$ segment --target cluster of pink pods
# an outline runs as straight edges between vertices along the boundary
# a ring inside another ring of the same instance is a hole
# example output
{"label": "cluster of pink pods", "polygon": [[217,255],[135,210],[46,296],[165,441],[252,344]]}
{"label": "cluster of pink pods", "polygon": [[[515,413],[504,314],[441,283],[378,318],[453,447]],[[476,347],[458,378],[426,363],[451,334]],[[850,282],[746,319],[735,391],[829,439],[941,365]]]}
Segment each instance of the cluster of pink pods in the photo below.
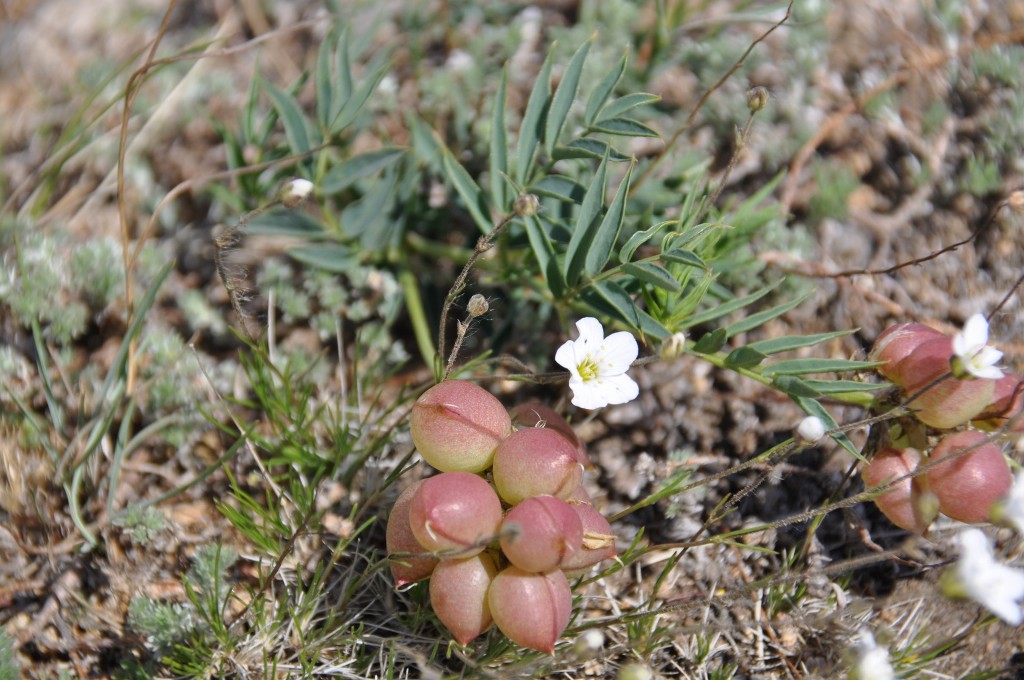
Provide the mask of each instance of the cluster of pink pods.
{"label": "cluster of pink pods", "polygon": [[396,501],[387,525],[387,548],[392,557],[391,571],[399,586],[428,577],[432,609],[458,642],[464,645],[495,624],[510,640],[522,646],[551,654],[571,615],[572,597],[566,573],[580,572],[615,554],[614,541],[608,521],[595,509],[581,483],[586,454],[569,424],[545,405],[525,403],[510,414],[492,394],[472,383],[449,379],[429,389],[415,403],[411,417],[411,436],[422,458],[441,473],[411,485]]}
{"label": "cluster of pink pods", "polygon": [[[988,522],[993,506],[1011,490],[1012,476],[999,444],[986,431],[1024,432],[1024,382],[1020,375],[1006,374],[998,379],[953,376],[951,365],[954,355],[952,338],[923,324],[905,323],[888,328],[878,337],[870,355],[872,360],[886,362],[876,370],[903,390],[915,418],[901,422],[898,432],[872,458],[861,474],[869,487],[900,479],[874,500],[877,506],[895,525],[923,535],[939,512],[964,523]],[[939,441],[927,452],[930,436]],[[914,474],[918,467],[927,464],[922,473]]]}

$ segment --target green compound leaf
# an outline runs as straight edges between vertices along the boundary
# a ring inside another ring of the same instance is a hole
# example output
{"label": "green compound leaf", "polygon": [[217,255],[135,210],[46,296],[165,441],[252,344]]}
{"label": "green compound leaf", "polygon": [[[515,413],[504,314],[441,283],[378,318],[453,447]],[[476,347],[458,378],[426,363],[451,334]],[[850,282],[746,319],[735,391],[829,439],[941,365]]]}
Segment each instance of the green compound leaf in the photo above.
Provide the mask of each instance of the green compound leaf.
{"label": "green compound leaf", "polygon": [[626,263],[618,267],[621,271],[649,284],[672,293],[682,292],[682,288],[678,281],[666,270],[658,264],[650,262],[640,262],[636,263]]}
{"label": "green compound leaf", "polygon": [[553,156],[555,146],[576,96],[583,67],[593,39],[592,37],[581,45],[571,59],[563,74],[557,89],[552,99],[546,119],[544,140],[548,156]]}
{"label": "green compound leaf", "polygon": [[400,148],[384,148],[354,156],[329,170],[319,184],[318,190],[324,194],[331,194],[336,193],[350,186],[358,180],[371,175],[393,164],[405,154],[407,150]]}

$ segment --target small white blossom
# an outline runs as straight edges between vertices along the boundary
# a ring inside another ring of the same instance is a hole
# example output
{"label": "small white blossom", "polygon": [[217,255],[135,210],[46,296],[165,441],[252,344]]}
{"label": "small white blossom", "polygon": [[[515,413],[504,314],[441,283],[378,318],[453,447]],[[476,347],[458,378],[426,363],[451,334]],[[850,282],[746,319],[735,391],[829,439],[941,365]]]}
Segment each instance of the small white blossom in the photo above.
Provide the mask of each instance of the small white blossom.
{"label": "small white blossom", "polygon": [[1005,622],[1015,626],[1024,622],[1024,612],[1020,603],[1024,598],[1024,571],[997,562],[987,538],[981,530],[974,528],[965,528],[959,535],[961,554],[951,578],[943,582],[949,594],[966,596],[984,606]]}
{"label": "small white blossom", "polygon": [[616,332],[605,338],[603,328],[597,318],[587,317],[576,322],[580,336],[574,341],[567,341],[556,352],[555,361],[571,372],[569,385],[573,392],[572,403],[580,408],[595,409],[611,404],[622,404],[635,399],[639,393],[639,386],[625,373],[638,355],[639,349],[635,339],[629,332]]}
{"label": "small white blossom", "polygon": [[1024,537],[1024,471],[1019,471],[1009,492],[995,504],[991,512],[992,520],[997,523],[1014,527],[1020,535]]}
{"label": "small white blossom", "polygon": [[894,680],[896,676],[890,663],[888,651],[877,644],[871,632],[865,629],[860,632],[857,637],[857,645],[853,648],[854,660],[850,674],[851,680]]}
{"label": "small white blossom", "polygon": [[1002,352],[987,345],[989,331],[987,319],[980,313],[976,313],[968,319],[962,332],[955,334],[952,340],[952,345],[954,354],[953,367],[954,374],[959,377],[968,374],[978,378],[998,379],[1003,377],[1003,373],[995,364],[1003,357]]}
{"label": "small white blossom", "polygon": [[824,437],[826,430],[824,422],[816,416],[806,416],[799,424],[796,431],[798,438],[809,443],[816,443]]}

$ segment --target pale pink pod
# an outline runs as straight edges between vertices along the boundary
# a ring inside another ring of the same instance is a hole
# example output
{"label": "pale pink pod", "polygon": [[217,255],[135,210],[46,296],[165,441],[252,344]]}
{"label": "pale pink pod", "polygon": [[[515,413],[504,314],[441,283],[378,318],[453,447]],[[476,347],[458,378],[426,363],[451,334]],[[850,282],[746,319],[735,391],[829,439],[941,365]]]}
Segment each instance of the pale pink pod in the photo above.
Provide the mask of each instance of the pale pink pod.
{"label": "pale pink pod", "polygon": [[[416,482],[403,491],[395,502],[388,519],[386,530],[386,546],[388,554],[397,554],[406,553],[412,555],[428,552],[416,539],[409,524],[409,508],[412,497],[423,481]],[[439,560],[431,557],[412,557],[396,556],[391,559],[390,569],[397,586],[423,579],[430,575]]]}
{"label": "pale pink pod", "polygon": [[410,421],[411,436],[418,451],[427,463],[443,472],[460,471],[479,473],[490,467],[495,450],[499,442],[511,433],[511,419],[502,404],[486,390],[473,383],[457,380],[446,380],[427,390],[414,404]]}
{"label": "pale pink pod", "polygon": [[572,593],[566,577],[560,569],[545,573],[526,572],[514,566],[510,566],[498,573],[491,585],[488,596],[491,613],[495,623],[505,636],[518,645],[549,654],[553,654],[555,644],[567,625],[571,614],[572,604]]}
{"label": "pale pink pod", "polygon": [[502,508],[496,493],[482,477],[466,472],[446,472],[424,480],[412,497],[409,510],[409,523],[416,540],[429,551],[459,551],[458,557],[466,557],[480,553],[497,533],[502,519]]}
{"label": "pale pink pod", "polygon": [[492,624],[492,618],[488,601],[488,591],[497,571],[493,558],[486,552],[464,559],[446,559],[441,561],[434,570],[429,583],[429,591],[432,609],[459,644],[465,645],[482,633]]}
{"label": "pale pink pod", "polygon": [[[875,504],[884,515],[897,526],[916,534],[923,535],[934,518],[933,513],[925,511],[920,501],[921,493],[921,483],[913,477],[908,477],[896,483],[874,499]],[[861,472],[866,488],[876,487],[893,480],[902,478],[916,470],[921,460],[921,454],[914,448],[883,448],[876,452],[869,463]]]}
{"label": "pale pink pod", "polygon": [[526,428],[512,433],[499,444],[494,456],[492,475],[500,497],[513,506],[528,497],[546,494],[567,499],[581,482],[583,469],[578,460],[575,447],[562,435],[546,428]]}
{"label": "pale pink pod", "polygon": [[562,563],[580,551],[583,539],[583,527],[577,512],[566,501],[550,495],[541,495],[525,499],[507,512],[503,522],[500,541],[503,553],[512,564],[526,571],[541,572],[558,568]]}
{"label": "pale pink pod", "polygon": [[976,431],[961,431],[947,436],[935,447],[929,458],[933,461],[946,461],[929,468],[926,474],[928,485],[938,498],[940,511],[951,518],[967,523],[987,522],[992,505],[1010,490],[1012,483],[1012,474],[999,446],[986,440],[986,434]]}

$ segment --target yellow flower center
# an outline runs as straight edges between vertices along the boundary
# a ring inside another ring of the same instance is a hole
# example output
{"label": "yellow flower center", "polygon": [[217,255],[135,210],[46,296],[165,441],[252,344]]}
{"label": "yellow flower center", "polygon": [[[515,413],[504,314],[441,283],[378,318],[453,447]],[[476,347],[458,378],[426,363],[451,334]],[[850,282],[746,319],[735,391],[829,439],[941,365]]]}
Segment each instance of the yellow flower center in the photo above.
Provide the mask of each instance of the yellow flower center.
{"label": "yellow flower center", "polygon": [[588,382],[598,377],[599,371],[597,363],[591,356],[587,356],[582,362],[578,364],[577,369],[583,381]]}

